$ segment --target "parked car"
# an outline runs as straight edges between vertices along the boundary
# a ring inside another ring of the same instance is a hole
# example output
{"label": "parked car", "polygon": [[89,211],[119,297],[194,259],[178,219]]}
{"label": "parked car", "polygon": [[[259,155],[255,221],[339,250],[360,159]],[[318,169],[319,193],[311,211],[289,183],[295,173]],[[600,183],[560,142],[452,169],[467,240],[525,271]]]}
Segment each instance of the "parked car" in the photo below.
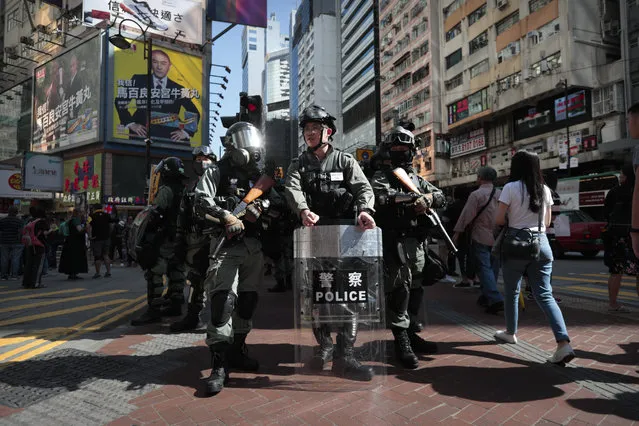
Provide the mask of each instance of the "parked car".
{"label": "parked car", "polygon": [[558,234],[552,245],[553,255],[556,257],[562,257],[567,252],[579,252],[586,257],[595,257],[600,251],[604,250],[603,242],[601,234],[607,223],[596,221],[588,214],[580,210],[565,210],[560,213],[560,216],[568,217],[570,232],[570,236],[560,236],[560,231],[555,227]]}

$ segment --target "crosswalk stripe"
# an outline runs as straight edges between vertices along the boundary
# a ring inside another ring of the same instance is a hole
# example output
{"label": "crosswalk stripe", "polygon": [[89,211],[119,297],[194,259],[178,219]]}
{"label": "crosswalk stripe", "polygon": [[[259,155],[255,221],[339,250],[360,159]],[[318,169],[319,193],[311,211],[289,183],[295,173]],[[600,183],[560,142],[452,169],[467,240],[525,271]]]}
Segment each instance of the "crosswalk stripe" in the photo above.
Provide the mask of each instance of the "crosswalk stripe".
{"label": "crosswalk stripe", "polygon": [[103,296],[109,295],[120,294],[128,292],[128,290],[112,290],[104,292],[94,293],[88,295],[66,298],[51,300],[43,301],[31,304],[14,306],[9,307],[0,309],[0,313],[3,313],[17,311],[25,309],[30,309],[38,307],[50,306],[51,305],[81,300]]}
{"label": "crosswalk stripe", "polygon": [[[601,277],[603,279],[607,280],[610,275],[611,274],[605,273],[607,274],[579,274],[579,276],[597,277]],[[634,277],[630,276],[625,276],[625,274],[622,278],[623,281],[629,282],[634,284],[638,280]]]}
{"label": "crosswalk stripe", "polygon": [[25,300],[37,298],[44,298],[48,296],[81,292],[85,289],[66,289],[68,290],[63,290],[45,293],[34,292],[28,295],[24,296],[19,296],[1,299],[0,302],[1,303],[18,300]]}
{"label": "crosswalk stripe", "polygon": [[65,343],[73,338],[79,337],[91,331],[99,330],[108,325],[142,308],[147,305],[146,296],[145,295],[131,301],[134,302],[140,300],[142,301],[134,306],[100,323],[78,331],[66,337],[65,340],[54,341],[31,351],[23,354],[10,361],[12,362],[18,362],[26,360],[50,350]]}
{"label": "crosswalk stripe", "polygon": [[36,340],[7,352],[0,354],[0,361],[4,361],[29,349],[37,347],[48,342],[48,340],[40,339],[36,339]]}
{"label": "crosswalk stripe", "polygon": [[[582,286],[568,286],[564,289],[575,290],[591,293],[602,294],[608,295],[608,290],[606,289],[595,288]],[[630,298],[636,299],[636,293],[621,290],[618,295]]]}
{"label": "crosswalk stripe", "polygon": [[72,308],[55,311],[47,312],[39,314],[9,319],[8,320],[0,321],[0,327],[27,322],[39,319],[48,318],[79,312],[86,311],[98,308],[102,308],[126,302],[132,299],[114,299],[116,300],[104,301],[96,304],[80,306]]}
{"label": "crosswalk stripe", "polygon": [[[607,286],[607,279],[605,280],[599,280],[580,278],[567,277],[561,276],[557,276],[553,275],[553,279],[559,280],[562,281],[570,281],[574,282],[587,283],[602,284]],[[622,287],[627,288],[633,289],[636,287],[635,286],[628,283],[623,283],[622,281]]]}

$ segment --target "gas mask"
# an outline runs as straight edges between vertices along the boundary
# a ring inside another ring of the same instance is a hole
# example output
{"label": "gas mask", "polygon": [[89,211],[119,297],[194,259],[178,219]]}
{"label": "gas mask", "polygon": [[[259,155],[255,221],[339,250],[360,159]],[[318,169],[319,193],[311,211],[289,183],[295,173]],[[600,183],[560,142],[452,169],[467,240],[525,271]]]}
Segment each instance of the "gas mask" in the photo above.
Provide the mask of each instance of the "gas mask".
{"label": "gas mask", "polygon": [[262,148],[252,147],[247,147],[249,148],[232,149],[227,150],[227,154],[233,167],[248,168],[256,167],[261,170],[263,161],[263,152]]}
{"label": "gas mask", "polygon": [[389,151],[391,161],[394,166],[404,165],[412,163],[413,153],[411,149],[405,146],[400,145],[398,146],[392,146]]}

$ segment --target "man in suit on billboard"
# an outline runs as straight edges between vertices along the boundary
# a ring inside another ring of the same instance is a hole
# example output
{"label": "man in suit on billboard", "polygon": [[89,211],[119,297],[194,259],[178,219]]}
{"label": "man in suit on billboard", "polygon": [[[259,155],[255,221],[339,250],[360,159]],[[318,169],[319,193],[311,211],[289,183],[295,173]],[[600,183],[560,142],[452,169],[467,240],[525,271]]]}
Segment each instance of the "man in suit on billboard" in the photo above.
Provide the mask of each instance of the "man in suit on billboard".
{"label": "man in suit on billboard", "polygon": [[[151,138],[162,138],[185,142],[189,140],[197,132],[200,114],[190,97],[182,97],[181,91],[185,88],[167,77],[172,64],[169,56],[166,52],[155,49],[152,53],[152,94],[157,92],[160,96],[152,96]],[[129,110],[129,105],[132,99],[128,97],[116,97],[115,103],[121,125],[127,128],[131,139],[141,139],[146,138],[146,99],[141,97],[135,100],[137,108],[132,115]],[[147,78],[146,74],[137,74],[132,76],[133,87],[142,89],[146,87]],[[186,113],[186,123],[180,122],[179,115],[183,107]],[[164,95],[168,93],[168,98]]]}

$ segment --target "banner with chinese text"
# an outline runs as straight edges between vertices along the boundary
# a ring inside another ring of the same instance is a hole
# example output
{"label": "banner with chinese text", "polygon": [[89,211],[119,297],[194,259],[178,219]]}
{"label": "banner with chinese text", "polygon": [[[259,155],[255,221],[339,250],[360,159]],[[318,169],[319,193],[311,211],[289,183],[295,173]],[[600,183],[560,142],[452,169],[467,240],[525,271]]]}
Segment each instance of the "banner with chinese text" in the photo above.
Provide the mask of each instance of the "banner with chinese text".
{"label": "banner with chinese text", "polygon": [[[202,44],[204,35],[202,26],[204,15],[203,2],[199,0],[131,0],[118,1],[110,0],[83,0],[83,25],[101,27],[108,24],[118,16],[122,19],[130,19],[136,22],[150,33],[178,40],[185,43]],[[129,25],[125,22],[123,26],[139,33],[139,28],[135,24]]]}
{"label": "banner with chinese text", "polygon": [[37,152],[44,152],[78,143],[96,141],[99,136],[99,117],[101,69],[101,37],[94,38],[55,58],[44,65],[35,69],[32,151]]}
{"label": "banner with chinese text", "polygon": [[[151,139],[155,141],[184,144],[188,144],[192,147],[200,146],[202,142],[202,58],[155,46],[152,53],[151,125]],[[114,86],[113,137],[117,139],[135,140],[143,142],[146,137],[147,75],[146,71],[147,63],[144,57],[144,43],[133,42],[132,48],[123,50],[114,47]]]}
{"label": "banner with chinese text", "polygon": [[97,154],[64,161],[64,192],[63,201],[66,205],[72,203],[75,195],[82,193],[86,193],[87,200],[88,204],[101,204],[102,165],[102,158],[101,154]]}

